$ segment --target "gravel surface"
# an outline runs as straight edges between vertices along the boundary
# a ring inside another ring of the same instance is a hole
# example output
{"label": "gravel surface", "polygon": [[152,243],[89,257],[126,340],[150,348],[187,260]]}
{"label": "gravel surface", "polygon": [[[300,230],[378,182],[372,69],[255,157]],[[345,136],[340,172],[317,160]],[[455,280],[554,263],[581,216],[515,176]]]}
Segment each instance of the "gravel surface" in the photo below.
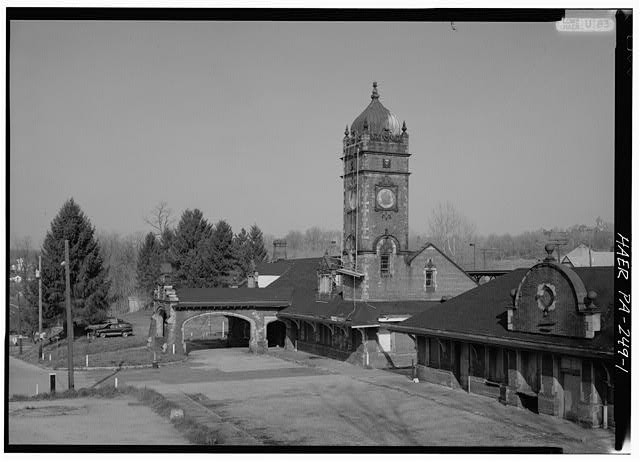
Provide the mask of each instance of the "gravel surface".
{"label": "gravel surface", "polygon": [[184,393],[198,397],[198,401],[226,421],[265,444],[280,445],[392,445],[415,446],[550,446],[574,453],[608,452],[613,445],[613,432],[600,429],[585,429],[571,422],[500,404],[495,400],[426,383],[415,384],[402,375],[379,370],[367,370],[341,362],[302,353],[273,355],[252,355],[243,348],[193,351],[186,363],[153,370],[131,370],[118,373],[119,380],[126,384],[151,387],[164,394]]}

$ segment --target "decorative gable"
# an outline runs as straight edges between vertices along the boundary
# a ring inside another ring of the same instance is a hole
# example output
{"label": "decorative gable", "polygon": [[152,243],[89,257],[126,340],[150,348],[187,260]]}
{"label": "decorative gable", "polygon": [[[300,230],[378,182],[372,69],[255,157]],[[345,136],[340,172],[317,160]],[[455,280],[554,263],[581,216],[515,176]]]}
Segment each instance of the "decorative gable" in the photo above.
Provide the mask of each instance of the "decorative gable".
{"label": "decorative gable", "polygon": [[513,306],[508,309],[508,317],[507,322],[509,330],[542,334],[584,338],[593,338],[600,329],[600,311],[597,304],[597,294],[594,290],[588,291],[580,277],[569,267],[555,263],[550,257],[544,261],[534,266],[525,274],[517,289],[512,290]]}

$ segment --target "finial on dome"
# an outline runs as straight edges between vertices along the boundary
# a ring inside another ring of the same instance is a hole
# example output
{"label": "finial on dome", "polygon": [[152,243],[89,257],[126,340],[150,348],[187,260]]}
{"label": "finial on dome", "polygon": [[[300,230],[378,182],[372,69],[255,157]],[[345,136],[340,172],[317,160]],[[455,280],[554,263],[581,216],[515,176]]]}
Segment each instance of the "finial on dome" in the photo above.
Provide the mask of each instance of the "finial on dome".
{"label": "finial on dome", "polygon": [[349,134],[349,127],[347,123],[345,130],[344,134],[346,135],[344,136],[348,136]]}
{"label": "finial on dome", "polygon": [[549,243],[547,244],[546,244],[544,248],[547,253],[547,257],[543,260],[546,262],[552,262],[556,260],[553,256],[553,252],[555,248],[553,244]]}
{"label": "finial on dome", "polygon": [[402,129],[402,133],[405,133],[407,129],[406,124],[405,120],[404,122],[403,120]]}
{"label": "finial on dome", "polygon": [[379,97],[378,91],[377,88],[377,83],[375,80],[373,83],[373,88],[371,96],[371,99],[378,99]]}

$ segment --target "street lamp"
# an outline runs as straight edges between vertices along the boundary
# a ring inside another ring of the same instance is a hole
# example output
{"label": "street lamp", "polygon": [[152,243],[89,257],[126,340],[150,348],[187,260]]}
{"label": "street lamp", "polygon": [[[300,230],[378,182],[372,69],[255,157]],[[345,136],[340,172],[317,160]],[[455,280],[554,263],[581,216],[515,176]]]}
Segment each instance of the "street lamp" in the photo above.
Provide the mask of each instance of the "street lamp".
{"label": "street lamp", "polygon": [[474,272],[476,269],[476,244],[474,243],[470,243],[469,246],[473,247],[474,265],[473,263]]}

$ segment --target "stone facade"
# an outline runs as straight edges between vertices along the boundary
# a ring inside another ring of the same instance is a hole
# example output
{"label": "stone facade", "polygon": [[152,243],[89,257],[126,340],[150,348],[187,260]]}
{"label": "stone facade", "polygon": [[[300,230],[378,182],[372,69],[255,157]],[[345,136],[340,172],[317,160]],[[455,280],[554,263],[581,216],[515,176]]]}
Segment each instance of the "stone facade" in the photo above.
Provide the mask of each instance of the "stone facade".
{"label": "stone facade", "polygon": [[277,320],[276,314],[280,310],[269,309],[265,310],[249,309],[235,309],[231,310],[217,309],[197,310],[199,309],[177,309],[171,308],[172,314],[167,320],[167,343],[170,347],[175,344],[176,353],[187,354],[186,343],[188,339],[184,338],[184,325],[188,320],[198,316],[209,315],[214,314],[230,318],[229,329],[231,335],[241,327],[234,327],[241,325],[238,323],[232,323],[233,319],[242,319],[250,325],[249,350],[256,353],[263,353],[268,349],[267,338],[267,324]]}
{"label": "stone facade", "polygon": [[[510,349],[489,345],[482,345],[483,358],[481,370],[473,366],[473,349],[480,345],[454,341],[444,338],[438,339],[419,335],[418,340],[418,357],[417,374],[419,379],[433,383],[497,399],[505,404],[528,409],[535,412],[575,421],[589,427],[614,426],[611,384],[606,381],[613,364],[601,360],[581,358],[532,350]],[[430,348],[443,342],[454,353],[443,361],[441,350],[435,354]],[[492,363],[490,355],[495,355],[496,361]]]}
{"label": "stone facade", "polygon": [[[355,289],[353,285],[345,284],[343,288],[344,298],[348,300],[413,300],[440,301],[444,298],[450,298],[478,286],[473,280],[432,245],[428,245],[413,258],[408,254],[391,254],[390,259],[390,274],[386,275],[381,274],[380,267],[380,254],[364,253],[359,256],[359,266],[365,277],[360,280],[356,280]],[[426,285],[426,270],[432,272],[432,279],[430,287]]]}
{"label": "stone facade", "polygon": [[587,289],[573,270],[550,261],[535,265],[527,274],[517,289],[513,307],[510,311],[509,322],[510,330],[533,333],[574,337],[593,338],[595,332],[600,330],[600,315],[597,309],[597,296],[596,292],[591,292],[593,299],[589,299]]}

